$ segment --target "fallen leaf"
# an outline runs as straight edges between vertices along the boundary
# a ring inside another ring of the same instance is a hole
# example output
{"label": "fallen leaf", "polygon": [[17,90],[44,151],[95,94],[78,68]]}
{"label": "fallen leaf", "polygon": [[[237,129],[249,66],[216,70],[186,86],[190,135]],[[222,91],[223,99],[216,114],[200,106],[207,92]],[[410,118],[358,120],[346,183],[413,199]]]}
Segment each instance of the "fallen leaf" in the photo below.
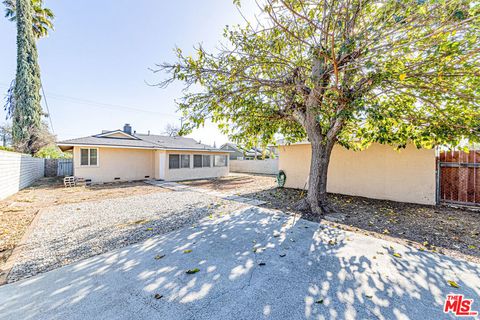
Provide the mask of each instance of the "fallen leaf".
{"label": "fallen leaf", "polygon": [[472,245],[470,245],[469,244],[468,249],[476,249],[476,246]]}
{"label": "fallen leaf", "polygon": [[374,297],[371,295],[364,295],[368,298],[371,299]]}
{"label": "fallen leaf", "polygon": [[154,229],[152,228],[147,228],[146,231],[152,231]]}
{"label": "fallen leaf", "polygon": [[190,249],[186,249],[188,250],[184,250],[183,253],[190,253],[193,251]]}
{"label": "fallen leaf", "polygon": [[388,229],[384,229],[383,234],[390,234],[389,230]]}
{"label": "fallen leaf", "polygon": [[194,274],[200,271],[200,269],[196,268],[192,269],[190,269],[185,272],[188,274]]}
{"label": "fallen leaf", "polygon": [[154,296],[155,300],[156,298],[157,300],[162,298],[163,296],[163,295],[156,293]]}
{"label": "fallen leaf", "polygon": [[459,286],[455,281],[449,280],[446,282],[452,287],[456,288],[460,288],[460,284]]}
{"label": "fallen leaf", "polygon": [[287,256],[286,255],[285,253],[282,253],[278,256],[283,257]]}
{"label": "fallen leaf", "polygon": [[164,257],[166,256],[164,255],[159,255],[155,256],[155,259],[158,260],[163,258]]}
{"label": "fallen leaf", "polygon": [[393,253],[393,256],[399,258],[403,257],[400,255],[402,254],[397,253]]}
{"label": "fallen leaf", "polygon": [[265,262],[261,262],[257,264],[260,266],[264,266],[267,264]]}
{"label": "fallen leaf", "polygon": [[323,304],[324,300],[322,299],[318,299],[320,300],[316,300],[315,303],[319,304]]}

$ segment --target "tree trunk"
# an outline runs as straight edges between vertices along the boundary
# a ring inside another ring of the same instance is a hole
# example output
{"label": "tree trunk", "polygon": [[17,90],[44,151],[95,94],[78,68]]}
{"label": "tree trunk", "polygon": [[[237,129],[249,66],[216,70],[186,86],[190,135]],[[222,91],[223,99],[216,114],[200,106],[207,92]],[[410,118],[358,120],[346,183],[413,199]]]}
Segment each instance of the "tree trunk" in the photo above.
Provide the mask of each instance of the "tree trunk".
{"label": "tree trunk", "polygon": [[334,141],[325,141],[326,137],[322,139],[311,139],[311,146],[312,150],[308,186],[307,197],[298,203],[298,208],[302,210],[309,210],[313,213],[319,215],[323,215],[334,211],[332,207],[329,205],[327,197],[327,181],[328,169],[331,153],[334,145]]}
{"label": "tree trunk", "polygon": [[312,212],[316,214],[321,215],[329,212],[332,210],[328,204],[327,195],[327,177],[330,158],[334,143],[330,141],[331,142],[316,141],[315,143],[313,140],[311,144],[312,150],[307,197],[307,202],[309,205]]}

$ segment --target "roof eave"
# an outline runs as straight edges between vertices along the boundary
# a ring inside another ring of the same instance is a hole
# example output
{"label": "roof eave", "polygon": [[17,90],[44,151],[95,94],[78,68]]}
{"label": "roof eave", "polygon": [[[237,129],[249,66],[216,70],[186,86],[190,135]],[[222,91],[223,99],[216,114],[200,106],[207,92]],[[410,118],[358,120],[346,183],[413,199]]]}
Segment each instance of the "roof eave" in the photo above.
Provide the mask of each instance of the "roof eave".
{"label": "roof eave", "polygon": [[203,151],[205,152],[226,153],[231,153],[232,151],[223,150],[215,149],[206,149],[184,148],[173,148],[154,146],[149,147],[147,146],[135,146],[113,145],[91,144],[69,143],[57,143],[57,146],[61,149],[69,150],[76,146],[83,147],[91,147],[114,148],[138,149],[153,150],[177,151],[195,151],[199,152]]}

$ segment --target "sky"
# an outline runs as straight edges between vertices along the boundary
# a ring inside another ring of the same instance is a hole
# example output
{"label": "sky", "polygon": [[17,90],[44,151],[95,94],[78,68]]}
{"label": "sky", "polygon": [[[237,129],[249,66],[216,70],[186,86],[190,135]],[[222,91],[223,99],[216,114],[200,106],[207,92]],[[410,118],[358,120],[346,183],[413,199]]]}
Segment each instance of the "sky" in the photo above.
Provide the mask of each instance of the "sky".
{"label": "sky", "polygon": [[[45,6],[53,10],[56,16],[54,23],[55,29],[49,36],[38,41],[38,51],[43,84],[53,126],[53,130],[59,140],[92,135],[105,130],[121,129],[128,122],[139,133],[161,134],[168,123],[180,125],[180,118],[175,101],[182,97],[183,83],[176,83],[165,89],[147,85],[160,81],[165,75],[152,73],[149,69],[162,62],[175,62],[174,48],[178,46],[185,52],[191,52],[194,45],[200,43],[212,51],[222,39],[223,28],[227,25],[242,24],[244,20],[230,0],[104,0],[100,1],[86,0],[79,1],[45,0]],[[0,36],[2,47],[0,54],[0,91],[4,97],[11,81],[15,78],[16,60],[16,25],[4,18],[0,20]],[[208,123],[205,127],[194,131],[190,136],[204,143],[219,146],[229,138],[221,134],[215,124]],[[243,0],[241,13],[252,19],[257,8],[253,0]],[[0,109],[0,124],[5,122],[5,110]],[[45,100],[42,104],[45,111]]]}

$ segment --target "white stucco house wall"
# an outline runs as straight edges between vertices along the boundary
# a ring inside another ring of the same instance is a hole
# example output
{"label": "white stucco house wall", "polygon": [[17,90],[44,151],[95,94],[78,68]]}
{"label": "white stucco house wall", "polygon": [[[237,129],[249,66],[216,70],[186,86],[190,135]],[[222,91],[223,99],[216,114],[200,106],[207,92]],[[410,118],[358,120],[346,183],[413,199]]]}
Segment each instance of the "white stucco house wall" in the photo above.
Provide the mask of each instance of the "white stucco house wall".
{"label": "white stucco house wall", "polygon": [[74,174],[77,178],[82,178],[93,183],[101,183],[119,181],[130,181],[151,179],[175,181],[218,177],[228,175],[229,169],[228,151],[218,149],[198,142],[191,138],[165,136],[146,134],[138,134],[132,131],[131,125],[126,124],[122,130],[105,131],[100,134],[58,142],[60,150],[73,152]]}

